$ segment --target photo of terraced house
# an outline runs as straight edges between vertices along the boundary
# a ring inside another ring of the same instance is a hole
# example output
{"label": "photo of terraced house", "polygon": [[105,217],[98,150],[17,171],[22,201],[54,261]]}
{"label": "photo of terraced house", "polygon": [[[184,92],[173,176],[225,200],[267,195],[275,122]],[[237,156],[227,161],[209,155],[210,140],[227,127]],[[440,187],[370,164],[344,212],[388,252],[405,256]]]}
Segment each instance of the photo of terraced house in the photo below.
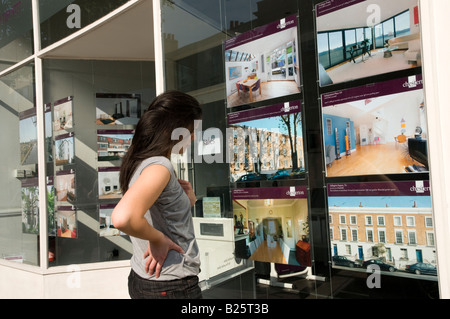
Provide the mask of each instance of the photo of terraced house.
{"label": "photo of terraced house", "polygon": [[232,157],[230,160],[230,176],[231,182],[241,182],[265,180],[273,180],[291,178],[298,178],[303,176],[305,168],[303,145],[303,140],[301,118],[301,113],[293,113],[289,114],[236,123],[230,126],[234,134],[229,136],[228,145]]}
{"label": "photo of terraced house", "polygon": [[409,272],[421,275],[436,275],[436,253],[431,202],[430,196],[378,196],[368,197],[329,197],[329,217],[333,265],[354,268],[365,268],[372,264],[378,265],[382,271],[400,273]]}

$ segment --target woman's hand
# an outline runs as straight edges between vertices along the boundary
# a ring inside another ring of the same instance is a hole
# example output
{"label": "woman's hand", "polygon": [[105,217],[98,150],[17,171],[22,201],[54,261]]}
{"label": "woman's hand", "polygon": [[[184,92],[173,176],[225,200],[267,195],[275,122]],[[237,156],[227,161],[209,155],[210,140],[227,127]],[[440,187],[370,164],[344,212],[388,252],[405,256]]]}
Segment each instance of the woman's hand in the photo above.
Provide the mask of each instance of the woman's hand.
{"label": "woman's hand", "polygon": [[145,270],[150,276],[154,274],[156,278],[159,278],[162,267],[167,256],[169,251],[172,250],[178,251],[179,253],[184,254],[183,249],[172,241],[168,237],[161,233],[161,240],[157,241],[149,242],[147,250],[144,255],[144,259],[148,257],[145,263]]}
{"label": "woman's hand", "polygon": [[195,203],[197,200],[196,196],[193,190],[192,186],[190,182],[184,180],[178,179],[178,181],[191,202],[191,207],[195,205]]}

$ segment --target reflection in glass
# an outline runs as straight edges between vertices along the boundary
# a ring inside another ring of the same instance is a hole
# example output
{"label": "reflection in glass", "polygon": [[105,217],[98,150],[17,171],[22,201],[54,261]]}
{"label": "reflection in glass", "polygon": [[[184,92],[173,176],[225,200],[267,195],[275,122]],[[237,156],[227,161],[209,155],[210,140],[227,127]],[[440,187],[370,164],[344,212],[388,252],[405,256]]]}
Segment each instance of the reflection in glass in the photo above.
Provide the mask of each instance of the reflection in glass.
{"label": "reflection in glass", "polygon": [[20,1],[0,1],[0,71],[4,70],[16,63],[32,55],[34,51],[33,48],[33,32],[32,19],[31,0],[24,0]]}
{"label": "reflection in glass", "polygon": [[2,190],[0,194],[0,258],[33,265],[39,265],[38,238],[38,224],[39,216],[37,174],[37,144],[34,84],[34,66],[30,64],[1,78],[0,79],[0,94],[2,102],[0,106],[0,133],[4,138],[0,139],[0,147],[8,152],[2,158],[0,186]]}
{"label": "reflection in glass", "polygon": [[86,0],[39,0],[39,8],[41,27],[41,41],[42,49],[64,38],[81,29],[69,26],[68,22],[74,23],[78,19],[82,28],[106,15],[129,1],[127,0],[98,0],[94,1]]}

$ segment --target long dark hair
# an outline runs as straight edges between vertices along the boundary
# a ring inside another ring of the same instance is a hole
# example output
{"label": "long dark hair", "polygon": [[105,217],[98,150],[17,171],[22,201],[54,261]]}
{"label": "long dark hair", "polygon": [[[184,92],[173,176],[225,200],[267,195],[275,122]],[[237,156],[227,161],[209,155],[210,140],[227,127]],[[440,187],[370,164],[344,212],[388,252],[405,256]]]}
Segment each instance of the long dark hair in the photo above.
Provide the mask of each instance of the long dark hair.
{"label": "long dark hair", "polygon": [[194,129],[194,121],[200,119],[202,115],[202,110],[198,101],[190,95],[177,91],[168,91],[156,97],[142,116],[138,123],[129,149],[123,158],[121,167],[119,181],[123,195],[128,189],[129,183],[135,171],[142,161],[150,157],[157,156],[169,157],[171,153],[173,146],[180,141],[171,139],[172,131],[178,128],[187,128],[192,133]]}

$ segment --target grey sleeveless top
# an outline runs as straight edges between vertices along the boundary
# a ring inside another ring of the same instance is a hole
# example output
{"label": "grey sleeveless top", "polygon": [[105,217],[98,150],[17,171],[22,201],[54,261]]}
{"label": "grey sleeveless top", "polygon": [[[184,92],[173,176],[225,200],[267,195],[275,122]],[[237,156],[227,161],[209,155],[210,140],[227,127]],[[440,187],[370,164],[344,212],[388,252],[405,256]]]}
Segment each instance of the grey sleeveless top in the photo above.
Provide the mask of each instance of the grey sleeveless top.
{"label": "grey sleeveless top", "polygon": [[146,212],[145,217],[149,224],[163,233],[182,248],[185,254],[181,254],[175,250],[170,250],[161,270],[160,277],[158,278],[145,272],[145,263],[144,254],[148,246],[148,241],[130,236],[133,247],[133,255],[131,259],[131,267],[139,276],[145,279],[163,281],[185,278],[185,277],[198,275],[200,271],[200,258],[198,246],[195,238],[190,201],[188,197],[179,183],[174,171],[172,164],[166,157],[159,156],[149,158],[143,161],[137,169],[130,182],[130,186],[135,182],[141,173],[147,166],[157,164],[165,166],[170,172],[170,180],[162,193],[150,209]]}

